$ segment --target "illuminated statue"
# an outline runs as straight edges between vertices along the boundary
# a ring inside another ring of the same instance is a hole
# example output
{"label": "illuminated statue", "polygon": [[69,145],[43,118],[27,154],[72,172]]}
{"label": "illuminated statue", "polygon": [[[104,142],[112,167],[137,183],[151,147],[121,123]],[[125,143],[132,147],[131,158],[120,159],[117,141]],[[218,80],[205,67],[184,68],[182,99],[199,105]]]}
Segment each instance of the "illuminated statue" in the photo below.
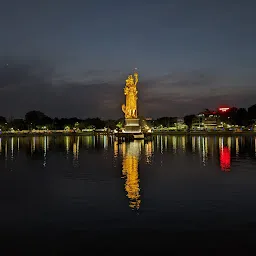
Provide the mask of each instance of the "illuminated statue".
{"label": "illuminated statue", "polygon": [[122,106],[122,111],[124,112],[125,116],[126,120],[127,119],[137,118],[138,115],[137,110],[137,98],[138,100],[137,93],[138,95],[137,86],[136,88],[138,81],[138,73],[135,72],[133,76],[131,75],[129,75],[126,81],[126,85],[124,89],[124,93],[126,97],[126,106],[124,103]]}

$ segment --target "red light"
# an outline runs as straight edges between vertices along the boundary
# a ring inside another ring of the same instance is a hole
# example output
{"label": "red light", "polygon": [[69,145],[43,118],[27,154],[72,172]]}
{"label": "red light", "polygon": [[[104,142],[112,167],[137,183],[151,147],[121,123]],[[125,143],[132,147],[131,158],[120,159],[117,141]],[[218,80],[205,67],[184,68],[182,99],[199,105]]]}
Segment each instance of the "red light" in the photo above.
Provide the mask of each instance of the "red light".
{"label": "red light", "polygon": [[220,166],[222,170],[223,171],[228,172],[230,171],[231,161],[231,153],[228,147],[223,147],[220,152]]}
{"label": "red light", "polygon": [[222,107],[218,109],[220,110],[218,111],[225,112],[226,112],[231,108],[227,107]]}

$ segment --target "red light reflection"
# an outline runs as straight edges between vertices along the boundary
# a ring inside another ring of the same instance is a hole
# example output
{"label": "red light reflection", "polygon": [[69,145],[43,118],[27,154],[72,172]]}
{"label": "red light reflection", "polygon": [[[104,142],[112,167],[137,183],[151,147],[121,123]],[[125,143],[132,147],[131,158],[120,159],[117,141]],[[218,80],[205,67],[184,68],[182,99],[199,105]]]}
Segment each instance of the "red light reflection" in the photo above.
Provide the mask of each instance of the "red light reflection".
{"label": "red light reflection", "polygon": [[228,172],[230,171],[231,161],[231,154],[230,149],[226,146],[224,146],[220,151],[220,166],[222,171]]}

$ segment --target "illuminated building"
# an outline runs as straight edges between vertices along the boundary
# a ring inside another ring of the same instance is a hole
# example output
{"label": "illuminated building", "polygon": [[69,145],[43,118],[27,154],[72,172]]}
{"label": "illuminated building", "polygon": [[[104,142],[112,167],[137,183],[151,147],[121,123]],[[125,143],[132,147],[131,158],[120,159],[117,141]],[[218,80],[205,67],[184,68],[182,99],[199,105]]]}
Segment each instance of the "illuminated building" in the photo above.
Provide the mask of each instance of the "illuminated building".
{"label": "illuminated building", "polygon": [[199,113],[193,121],[192,124],[192,129],[197,130],[216,130],[219,122],[219,118],[218,114],[214,111],[212,111],[206,110],[206,111]]}
{"label": "illuminated building", "polygon": [[232,113],[235,113],[238,109],[234,107],[223,106],[216,109],[218,110],[212,111],[207,109],[204,111],[199,113],[193,121],[192,124],[192,129],[195,130],[221,130],[226,129],[231,130],[235,127],[232,123]]}
{"label": "illuminated building", "polygon": [[185,124],[184,119],[185,118],[177,118],[176,124],[175,122],[174,125],[177,131],[184,131],[188,129],[188,126]]}

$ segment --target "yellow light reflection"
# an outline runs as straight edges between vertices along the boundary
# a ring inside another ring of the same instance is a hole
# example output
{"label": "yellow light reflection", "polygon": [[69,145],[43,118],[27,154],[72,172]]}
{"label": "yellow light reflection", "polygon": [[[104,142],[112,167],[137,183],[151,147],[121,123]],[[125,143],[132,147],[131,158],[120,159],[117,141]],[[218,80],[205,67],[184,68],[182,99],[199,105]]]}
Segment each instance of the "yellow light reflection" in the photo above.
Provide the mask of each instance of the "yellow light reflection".
{"label": "yellow light reflection", "polygon": [[8,155],[8,144],[6,140],[5,145],[5,159],[7,159]]}
{"label": "yellow light reflection", "polygon": [[126,153],[126,143],[125,142],[120,145],[121,149],[122,156],[123,155],[127,154]]}
{"label": "yellow light reflection", "polygon": [[183,141],[181,141],[182,143],[182,151],[185,152],[186,150],[185,141],[186,143],[185,136],[183,136],[181,140]]}
{"label": "yellow light reflection", "polygon": [[255,157],[256,155],[256,137],[255,140],[255,145],[254,143],[255,149]]}
{"label": "yellow light reflection", "polygon": [[73,144],[73,154],[74,160],[77,160],[77,145],[75,141]]}
{"label": "yellow light reflection", "polygon": [[227,145],[230,151],[231,149],[231,137],[228,137],[227,141]]}
{"label": "yellow light reflection", "polygon": [[195,153],[196,149],[196,138],[194,135],[192,138],[192,152]]}
{"label": "yellow light reflection", "polygon": [[36,148],[35,142],[35,138],[34,136],[31,140],[31,156],[35,151],[35,146]]}
{"label": "yellow light reflection", "polygon": [[197,137],[197,146],[200,157],[201,160],[201,153],[202,155],[201,148],[201,137],[199,137],[201,136]]}
{"label": "yellow light reflection", "polygon": [[117,158],[118,156],[118,141],[116,141],[118,140],[114,141],[114,158]]}
{"label": "yellow light reflection", "polygon": [[47,151],[49,151],[49,144],[50,138],[51,137],[47,136],[47,141],[46,139],[47,143],[46,142],[47,145]]}
{"label": "yellow light reflection", "polygon": [[206,165],[206,161],[207,155],[206,157],[205,143],[205,137],[202,137],[202,161],[204,165]]}
{"label": "yellow light reflection", "polygon": [[70,142],[70,137],[68,136],[65,137],[66,153],[68,155],[69,154]]}
{"label": "yellow light reflection", "polygon": [[48,137],[44,136],[43,145],[43,150],[45,154],[47,151],[47,138]]}
{"label": "yellow light reflection", "polygon": [[46,162],[47,148],[47,138],[48,137],[44,136],[43,147],[44,154],[43,155],[43,160],[44,158],[43,163],[44,168],[46,166]]}
{"label": "yellow light reflection", "polygon": [[18,136],[17,141],[17,150],[19,153],[20,147],[20,138]]}
{"label": "yellow light reflection", "polygon": [[108,137],[106,136],[104,136],[103,141],[103,145],[104,149],[106,149],[107,151],[108,147]]}
{"label": "yellow light reflection", "polygon": [[91,140],[89,139],[92,137],[86,136],[85,139],[85,143],[87,147],[90,145]]}
{"label": "yellow light reflection", "polygon": [[163,145],[164,147],[163,142],[163,136],[161,136],[160,139],[160,151],[162,155],[163,153]]}
{"label": "yellow light reflection", "polygon": [[208,156],[208,137],[205,137],[205,152],[207,158]]}
{"label": "yellow light reflection", "polygon": [[153,145],[152,141],[148,141],[145,145],[145,149],[146,163],[150,164],[152,161],[151,157],[152,159],[153,147],[152,145]]}
{"label": "yellow light reflection", "polygon": [[159,140],[159,136],[158,134],[156,138],[157,150],[159,150],[160,146]]}
{"label": "yellow light reflection", "polygon": [[224,144],[223,146],[224,142],[224,141],[223,137],[221,138],[219,138],[219,150],[223,149]]}
{"label": "yellow light reflection", "polygon": [[122,172],[124,176],[125,178],[126,176],[125,188],[126,193],[127,191],[127,196],[129,199],[129,204],[130,208],[138,210],[141,202],[140,197],[139,177],[138,170],[140,151],[140,145],[138,141],[128,143],[126,152],[123,156],[123,167]]}
{"label": "yellow light reflection", "polygon": [[173,152],[176,153],[177,149],[177,140],[176,136],[173,136],[172,139],[173,148]]}
{"label": "yellow light reflection", "polygon": [[77,139],[77,159],[79,157],[80,143],[80,136],[78,136]]}
{"label": "yellow light reflection", "polygon": [[13,160],[14,154],[14,139],[12,136],[11,141],[11,160]]}
{"label": "yellow light reflection", "polygon": [[235,141],[236,147],[236,156],[239,156],[239,140],[237,136]]}

